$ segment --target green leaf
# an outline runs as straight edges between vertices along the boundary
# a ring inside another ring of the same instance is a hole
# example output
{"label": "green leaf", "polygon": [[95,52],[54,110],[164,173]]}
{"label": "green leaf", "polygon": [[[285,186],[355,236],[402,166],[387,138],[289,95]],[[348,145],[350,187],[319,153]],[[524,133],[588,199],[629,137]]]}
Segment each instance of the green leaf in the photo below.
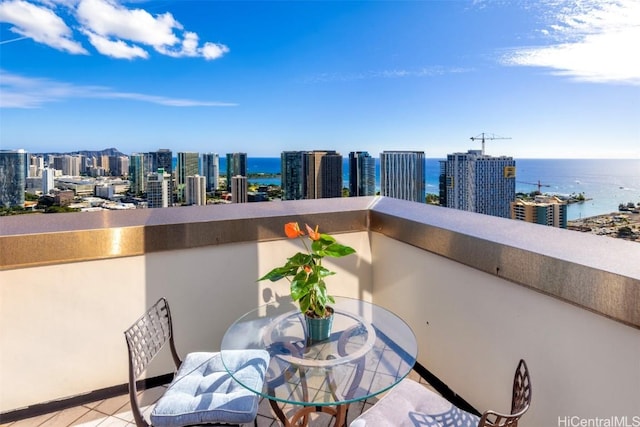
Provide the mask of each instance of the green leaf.
{"label": "green leaf", "polygon": [[334,237],[327,234],[320,234],[320,238],[316,241],[326,246],[331,244],[336,243],[336,239]]}
{"label": "green leaf", "polygon": [[289,267],[285,265],[286,266],[275,268],[259,279],[257,280],[260,281],[265,280],[269,280],[273,282],[277,281],[285,277],[294,275],[297,269],[297,268],[293,267]]}
{"label": "green leaf", "polygon": [[318,276],[322,278],[332,275],[335,275],[335,272],[331,271],[326,268],[322,266],[318,266]]}
{"label": "green leaf", "polygon": [[298,274],[297,273],[291,282],[290,287],[291,296],[294,301],[300,300],[304,295],[308,294],[312,284],[307,278],[307,273],[302,269]]}
{"label": "green leaf", "polygon": [[318,316],[320,317],[324,317],[325,311],[325,307],[318,304],[315,307],[314,313]]}
{"label": "green leaf", "polygon": [[311,263],[313,258],[310,254],[306,254],[299,252],[292,257],[288,259],[287,265],[288,264],[294,265],[298,267],[310,264]]}
{"label": "green leaf", "polygon": [[333,243],[325,248],[320,254],[325,256],[336,257],[342,257],[351,254],[355,253],[354,249],[348,246],[337,243]]}
{"label": "green leaf", "polygon": [[325,286],[324,282],[320,282],[317,287],[316,292],[318,301],[322,303],[322,305],[326,305],[326,302],[328,298],[327,293],[326,284]]}
{"label": "green leaf", "polygon": [[297,301],[301,299],[304,296],[308,294],[304,287],[304,283],[298,282],[292,282],[290,288],[290,292],[292,300]]}
{"label": "green leaf", "polygon": [[309,309],[310,305],[310,295],[308,294],[299,301],[300,307],[301,312],[304,313]]}

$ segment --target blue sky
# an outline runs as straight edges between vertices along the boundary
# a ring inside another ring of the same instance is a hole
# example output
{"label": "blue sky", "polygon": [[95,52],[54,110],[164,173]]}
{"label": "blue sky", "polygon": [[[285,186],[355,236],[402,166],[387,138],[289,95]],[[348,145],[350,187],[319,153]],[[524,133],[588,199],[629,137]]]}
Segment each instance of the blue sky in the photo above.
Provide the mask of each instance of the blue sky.
{"label": "blue sky", "polygon": [[470,138],[483,134],[507,138],[486,141],[486,154],[530,158],[640,158],[640,0],[398,1],[229,1],[1,0],[0,5],[0,148],[33,152],[118,149],[128,154],[167,148],[177,151],[218,152],[247,152],[250,157],[277,156],[284,150],[331,149],[346,155],[351,151],[368,151],[376,158],[382,150],[420,150],[433,159],[481,146]]}

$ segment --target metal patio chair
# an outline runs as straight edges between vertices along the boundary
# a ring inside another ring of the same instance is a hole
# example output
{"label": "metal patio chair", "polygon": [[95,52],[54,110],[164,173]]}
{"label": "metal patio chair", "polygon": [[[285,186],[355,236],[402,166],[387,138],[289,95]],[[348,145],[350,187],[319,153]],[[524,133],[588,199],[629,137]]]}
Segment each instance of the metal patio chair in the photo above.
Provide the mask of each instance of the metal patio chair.
{"label": "metal patio chair", "polygon": [[[253,422],[256,427],[259,396],[245,388],[239,381],[255,389],[261,389],[269,362],[268,352],[261,350],[245,350],[227,353],[223,364],[219,352],[198,352],[188,353],[183,362],[179,357],[174,343],[172,322],[169,306],[165,298],[161,298],[125,332],[129,356],[129,395],[133,413],[137,427],[172,427],[196,425],[230,426]],[[150,415],[151,424],[144,419],[138,400],[137,381],[148,365],[168,341],[177,372],[161,398],[157,402]],[[230,376],[229,371],[233,372],[234,377]]]}
{"label": "metal patio chair", "polygon": [[407,427],[517,427],[519,419],[526,413],[530,405],[532,393],[529,371],[524,360],[520,360],[514,376],[511,410],[510,414],[487,410],[480,417],[460,409],[439,395],[413,380],[405,379],[392,389],[369,409],[351,423],[349,427],[380,427],[384,426]]}

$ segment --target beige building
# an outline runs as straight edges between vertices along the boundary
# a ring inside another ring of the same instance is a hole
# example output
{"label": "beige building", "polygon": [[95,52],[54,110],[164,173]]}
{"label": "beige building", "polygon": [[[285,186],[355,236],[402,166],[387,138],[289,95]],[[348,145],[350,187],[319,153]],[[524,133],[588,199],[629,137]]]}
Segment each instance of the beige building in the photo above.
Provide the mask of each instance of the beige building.
{"label": "beige building", "polygon": [[248,184],[246,176],[237,175],[232,177],[231,184],[232,203],[248,203]]}
{"label": "beige building", "polygon": [[185,203],[189,205],[206,205],[206,177],[199,175],[195,175],[186,177],[185,198]]}
{"label": "beige building", "polygon": [[544,225],[562,228],[567,228],[567,203],[555,196],[537,195],[533,201],[519,199],[511,203],[511,218],[528,222]]}

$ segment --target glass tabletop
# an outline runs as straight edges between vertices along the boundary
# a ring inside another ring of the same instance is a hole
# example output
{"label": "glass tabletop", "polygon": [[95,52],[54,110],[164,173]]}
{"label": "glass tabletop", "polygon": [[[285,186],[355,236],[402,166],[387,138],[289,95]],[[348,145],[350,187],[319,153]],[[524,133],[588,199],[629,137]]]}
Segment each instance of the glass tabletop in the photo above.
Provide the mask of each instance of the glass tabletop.
{"label": "glass tabletop", "polygon": [[337,405],[365,399],[385,391],[393,386],[410,372],[416,362],[417,346],[415,335],[409,326],[395,314],[379,306],[362,300],[340,297],[336,297],[331,334],[327,340],[316,342],[307,342],[304,316],[292,301],[274,302],[258,307],[240,318],[229,327],[223,338],[221,346],[221,356],[224,364],[225,352],[244,349],[263,349],[268,351],[271,357],[263,389],[253,391],[269,399],[291,404],[312,406]]}

